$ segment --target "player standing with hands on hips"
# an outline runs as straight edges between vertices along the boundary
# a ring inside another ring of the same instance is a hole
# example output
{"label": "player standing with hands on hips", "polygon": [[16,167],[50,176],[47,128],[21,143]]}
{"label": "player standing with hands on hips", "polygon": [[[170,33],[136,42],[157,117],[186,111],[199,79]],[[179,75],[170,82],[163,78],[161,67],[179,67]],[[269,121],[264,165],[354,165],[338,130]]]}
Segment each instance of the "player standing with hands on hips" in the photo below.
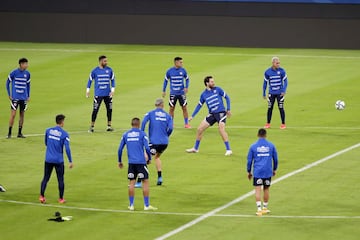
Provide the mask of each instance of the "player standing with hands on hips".
{"label": "player standing with hands on hips", "polygon": [[[182,108],[184,120],[184,128],[192,128],[189,124],[187,106],[187,102],[186,95],[188,91],[189,85],[189,78],[186,71],[183,67],[183,59],[180,57],[174,57],[174,67],[168,69],[165,75],[165,80],[164,78],[162,97],[165,97],[166,93],[166,88],[169,81],[170,85],[169,107],[170,105],[169,113],[174,120],[174,112],[177,101],[178,101]],[[185,79],[185,84],[183,83]]]}
{"label": "player standing with hands on hips", "polygon": [[56,116],[56,124],[58,125],[52,128],[48,128],[45,133],[45,139],[46,151],[44,171],[44,175],[43,179],[41,183],[40,195],[39,199],[41,203],[46,203],[45,194],[46,187],[51,175],[53,168],[55,168],[57,176],[58,181],[59,197],[59,203],[66,203],[65,199],[63,198],[64,192],[64,161],[63,152],[64,146],[69,162],[69,168],[73,167],[71,152],[70,147],[70,139],[68,134],[64,129],[63,131],[65,117],[62,113]]}
{"label": "player standing with hands on hips", "polygon": [[[248,152],[247,159],[247,167],[248,179],[251,180],[253,176],[253,184],[255,188],[255,197],[256,201],[257,209],[256,215],[260,216],[271,212],[268,208],[269,196],[269,189],[271,184],[271,180],[272,176],[275,176],[278,165],[278,158],[277,151],[274,145],[270,142],[266,140],[267,133],[265,129],[258,129],[258,141],[252,144]],[[263,209],[261,206],[261,190],[263,186]]]}
{"label": "player standing with hands on hips", "polygon": [[[131,122],[132,128],[125,133],[122,136],[118,150],[118,165],[121,170],[123,168],[122,155],[123,150],[126,144],[127,149],[128,163],[128,178],[130,182],[128,191],[129,201],[130,202],[128,208],[130,211],[134,211],[135,183],[137,177],[142,180],[143,186],[144,208],[145,211],[150,210],[156,210],[158,209],[150,205],[149,192],[149,171],[146,165],[151,163],[151,155],[149,146],[148,139],[145,132],[140,130],[140,118],[133,118]],[[144,149],[147,155],[147,161],[145,158]]]}
{"label": "player standing with hands on hips", "polygon": [[[191,121],[199,111],[204,103],[206,102],[209,112],[205,119],[201,122],[197,130],[196,139],[194,147],[190,149],[186,149],[186,152],[191,153],[197,153],[199,150],[199,146],[204,132],[207,128],[211,126],[217,121],[219,132],[224,142],[226,149],[225,156],[229,156],[233,154],[229,144],[228,135],[225,129],[226,118],[231,116],[230,107],[230,97],[226,94],[224,90],[217,86],[216,88],[214,78],[211,76],[206,76],[204,82],[206,88],[201,95],[199,102],[191,116],[189,120]],[[225,98],[227,104],[226,109],[223,103],[223,99],[221,98]]]}
{"label": "player standing with hands on hips", "polygon": [[103,55],[99,57],[99,66],[94,69],[90,74],[87,86],[86,93],[86,97],[89,97],[90,88],[93,81],[94,81],[94,96],[93,109],[91,119],[91,124],[89,132],[94,132],[94,127],[98,112],[103,99],[106,106],[107,112],[107,131],[113,131],[113,128],[111,127],[112,115],[112,105],[113,97],[115,90],[115,76],[112,69],[107,66],[108,62],[106,56]]}
{"label": "player standing with hands on hips", "polygon": [[[264,74],[263,93],[263,98],[268,100],[267,122],[264,128],[268,129],[270,126],[274,104],[276,99],[278,104],[279,112],[280,110],[281,124],[280,129],[286,129],[285,120],[284,101],[288,83],[287,75],[284,69],[280,67],[280,61],[278,57],[272,57],[272,66],[266,70]],[[266,97],[266,89],[268,84],[269,86],[269,90],[268,97]]]}
{"label": "player standing with hands on hips", "polygon": [[25,58],[20,58],[18,64],[19,62],[19,68],[11,72],[8,77],[6,84],[7,93],[11,103],[11,111],[9,123],[9,128],[7,138],[11,138],[12,130],[17,109],[20,107],[20,115],[18,133],[17,138],[26,138],[22,133],[25,112],[27,108],[27,104],[30,100],[30,74],[27,70],[28,66],[28,60]]}

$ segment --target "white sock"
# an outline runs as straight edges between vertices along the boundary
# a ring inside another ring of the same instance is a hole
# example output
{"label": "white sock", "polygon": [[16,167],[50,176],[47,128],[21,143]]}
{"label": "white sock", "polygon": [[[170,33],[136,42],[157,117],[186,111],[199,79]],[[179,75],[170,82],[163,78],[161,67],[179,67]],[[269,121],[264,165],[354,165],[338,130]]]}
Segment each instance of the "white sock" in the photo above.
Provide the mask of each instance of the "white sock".
{"label": "white sock", "polygon": [[261,201],[256,201],[256,204],[259,211],[261,210]]}
{"label": "white sock", "polygon": [[268,202],[264,202],[263,205],[264,208],[267,208],[268,206]]}

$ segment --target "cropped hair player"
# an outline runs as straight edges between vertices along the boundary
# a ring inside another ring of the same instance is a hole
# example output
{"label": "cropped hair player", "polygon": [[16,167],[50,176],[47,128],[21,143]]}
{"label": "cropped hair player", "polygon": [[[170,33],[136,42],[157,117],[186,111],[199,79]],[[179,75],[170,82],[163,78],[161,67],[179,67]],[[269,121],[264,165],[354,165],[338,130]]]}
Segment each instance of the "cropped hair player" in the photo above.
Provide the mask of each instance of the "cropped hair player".
{"label": "cropped hair player", "polygon": [[6,88],[10,102],[11,114],[10,112],[9,126],[7,138],[11,138],[13,126],[16,114],[17,109],[19,108],[19,116],[20,114],[19,121],[18,131],[17,138],[24,138],[26,137],[22,134],[22,130],[24,122],[25,112],[27,108],[28,103],[30,100],[30,73],[31,72],[27,71],[28,65],[28,59],[24,58],[20,58],[18,62],[20,67],[11,72],[8,76],[6,83]]}
{"label": "cropped hair player", "polygon": [[[268,208],[268,204],[270,196],[269,191],[270,186],[272,177],[275,176],[278,165],[278,156],[277,151],[275,145],[266,139],[267,133],[265,129],[262,128],[258,130],[258,140],[250,146],[247,157],[247,167],[246,165],[249,180],[253,179],[253,183],[255,190],[255,197],[257,209],[256,215],[261,216],[270,213],[270,211]],[[261,198],[261,191],[263,188],[263,204]]]}
{"label": "cropped hair player", "polygon": [[187,101],[186,94],[187,96],[190,80],[187,72],[183,66],[183,59],[180,57],[174,57],[174,66],[168,69],[165,75],[162,92],[162,97],[165,97],[166,93],[166,89],[169,82],[170,93],[169,98],[169,113],[174,120],[174,115],[175,107],[178,100],[183,112],[184,124],[184,128],[191,128],[188,118]]}

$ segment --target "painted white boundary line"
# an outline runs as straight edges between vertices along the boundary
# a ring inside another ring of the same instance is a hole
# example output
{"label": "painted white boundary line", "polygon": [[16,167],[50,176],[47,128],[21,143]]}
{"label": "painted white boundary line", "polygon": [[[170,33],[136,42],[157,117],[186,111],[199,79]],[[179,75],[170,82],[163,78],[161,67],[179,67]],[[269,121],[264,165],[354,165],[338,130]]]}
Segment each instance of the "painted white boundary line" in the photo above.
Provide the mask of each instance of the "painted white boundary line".
{"label": "painted white boundary line", "polygon": [[[179,52],[173,52],[151,51],[146,51],[120,50],[98,49],[72,49],[50,48],[0,48],[0,51],[26,51],[49,52],[57,52],[80,53],[86,53],[101,52],[112,53],[135,54],[139,54],[160,55],[177,55]],[[273,57],[274,54],[262,54],[240,53],[234,53],[212,52],[187,52],[185,51],[181,53],[184,55],[195,55],[218,56],[242,56],[257,57]],[[360,56],[345,56],[323,55],[301,55],[293,54],[295,55],[289,54],[278,54],[279,57],[300,58],[309,58],[332,59],[350,59],[348,60],[356,59],[360,59]]]}
{"label": "painted white boundary line", "polygon": [[[215,209],[191,221],[186,224],[179,227],[155,239],[158,240],[162,240],[172,236],[188,228],[193,226],[209,217],[213,216],[217,213],[235,204],[240,202],[248,197],[253,195],[255,191],[251,191],[226,204]],[[273,181],[272,184],[275,184],[283,180],[309,169],[335,157],[352,150],[356,148],[360,147],[360,143],[357,143],[357,144],[337,152],[326,157],[309,164],[304,167],[289,173]]]}
{"label": "painted white boundary line", "polygon": [[[315,129],[322,130],[320,129],[335,130],[352,130],[350,131],[356,130],[360,130],[360,127],[334,127],[328,126],[330,127],[314,126],[289,126],[288,129]],[[225,128],[230,129],[258,129],[262,127],[260,126],[254,126],[246,125],[242,126],[241,125],[237,126],[228,126]],[[31,134],[25,134],[26,137],[33,137],[44,136],[44,133],[35,133]],[[82,131],[67,132],[71,135],[74,134],[79,134],[86,133],[91,134],[93,133],[88,133],[87,129]],[[129,129],[123,128],[119,128],[114,130],[114,132],[121,132],[126,131]],[[105,129],[104,131],[98,131],[95,133],[106,133]],[[175,127],[175,129],[185,129],[182,127]],[[184,130],[188,131],[188,128]],[[274,128],[272,129],[276,129],[278,128]]]}
{"label": "painted white boundary line", "polygon": [[[12,200],[4,200],[0,199],[0,202],[11,203],[15,204],[35,206],[44,207],[55,208],[75,210],[83,211],[98,212],[122,213],[131,214],[139,214],[162,215],[166,215],[187,216],[202,216],[202,213],[194,213],[164,212],[134,211],[114,209],[87,208],[85,207],[77,207],[61,205],[45,204],[29,202],[18,201]],[[295,218],[304,219],[360,219],[360,216],[302,216],[283,216],[271,215],[267,215],[264,217],[273,218],[278,218],[297,219]],[[243,214],[215,214],[209,217],[222,217],[245,218],[258,218],[256,215],[252,214],[253,215]]]}

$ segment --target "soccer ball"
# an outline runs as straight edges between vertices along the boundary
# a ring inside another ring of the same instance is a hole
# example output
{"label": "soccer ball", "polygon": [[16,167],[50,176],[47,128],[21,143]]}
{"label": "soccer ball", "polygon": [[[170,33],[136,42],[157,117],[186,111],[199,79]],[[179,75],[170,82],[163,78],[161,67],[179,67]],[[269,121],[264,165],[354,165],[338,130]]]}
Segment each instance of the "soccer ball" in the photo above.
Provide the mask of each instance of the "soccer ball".
{"label": "soccer ball", "polygon": [[342,110],[345,109],[345,102],[341,100],[337,100],[335,104],[335,108],[338,110]]}

